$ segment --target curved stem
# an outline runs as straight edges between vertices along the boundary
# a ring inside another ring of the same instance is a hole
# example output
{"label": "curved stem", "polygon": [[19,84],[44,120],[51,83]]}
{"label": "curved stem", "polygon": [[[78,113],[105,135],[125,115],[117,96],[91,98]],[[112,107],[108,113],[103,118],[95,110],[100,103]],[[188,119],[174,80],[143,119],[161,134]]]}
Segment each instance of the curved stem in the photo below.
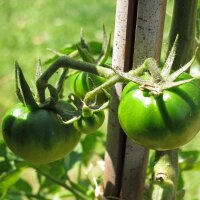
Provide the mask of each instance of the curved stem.
{"label": "curved stem", "polygon": [[59,185],[68,190],[81,200],[89,200],[91,199],[84,194],[79,191],[73,187],[72,187],[69,185],[68,185],[64,182],[54,177],[47,173],[35,166],[31,165],[31,167],[35,169],[36,171],[44,176],[55,183]]}
{"label": "curved stem", "polygon": [[73,69],[84,71],[98,75],[108,78],[114,75],[114,73],[112,69],[110,69],[100,66],[96,66],[95,64],[89,63],[82,61],[76,60],[67,56],[61,56],[45,71],[42,74],[38,79],[36,82],[38,93],[39,100],[42,104],[45,100],[45,90],[47,86],[47,83],[51,76],[60,68],[69,68],[69,67]]}
{"label": "curved stem", "polygon": [[116,74],[114,75],[104,83],[101,85],[97,87],[93,90],[87,93],[84,99],[84,101],[87,105],[91,99],[92,100],[96,95],[97,95],[102,92],[106,89],[114,85],[115,83],[120,82],[128,82],[130,81],[129,77],[132,77],[131,81],[133,81],[137,83],[137,80],[138,82],[140,78],[136,77],[135,78],[132,76],[138,76],[142,74],[149,66],[144,63],[145,64],[143,64],[137,68],[133,70],[131,70],[127,73],[124,73],[119,71],[119,74],[116,73],[118,71],[113,69]]}
{"label": "curved stem", "polygon": [[97,94],[98,94],[102,92],[104,92],[102,91],[112,86],[116,83],[120,81],[121,80],[123,79],[118,75],[117,74],[115,75],[109,79],[104,83],[101,85],[97,87],[93,90],[87,93],[84,99],[84,101],[87,105],[91,99],[92,100]]}
{"label": "curved stem", "polygon": [[30,199],[34,198],[35,199],[44,200],[48,200],[48,199],[40,195],[36,194],[28,193],[29,192],[17,191],[9,191],[9,195],[17,197],[16,198],[16,200],[18,196],[20,199],[21,196],[25,196],[29,198]]}

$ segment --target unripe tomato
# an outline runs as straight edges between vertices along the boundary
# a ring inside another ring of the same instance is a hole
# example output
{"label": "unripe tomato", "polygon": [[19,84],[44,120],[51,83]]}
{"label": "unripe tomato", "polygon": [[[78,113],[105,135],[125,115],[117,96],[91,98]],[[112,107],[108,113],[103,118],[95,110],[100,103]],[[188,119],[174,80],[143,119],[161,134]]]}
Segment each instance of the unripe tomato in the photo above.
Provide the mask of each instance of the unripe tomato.
{"label": "unripe tomato", "polygon": [[93,113],[93,115],[89,117],[82,117],[77,121],[74,123],[75,128],[79,131],[86,134],[92,133],[94,132],[103,124],[105,117],[104,111],[101,111]]}
{"label": "unripe tomato", "polygon": [[[123,90],[122,97],[118,111],[118,117],[122,128],[127,135],[128,136],[137,143],[145,147],[157,150],[168,150],[177,148],[189,142],[200,130],[200,87],[197,81],[193,81],[170,89],[164,90],[163,93],[157,96],[153,95],[149,92],[140,90],[139,86],[132,82],[128,83]],[[191,78],[189,74],[182,74],[179,79]]]}
{"label": "unripe tomato", "polygon": [[29,162],[39,164],[43,164],[55,161],[62,158],[70,152],[72,151],[79,141],[81,136],[80,132],[75,129],[73,125],[66,125],[62,123],[60,117],[54,112],[50,110],[43,109],[39,109],[35,111],[30,111],[27,107],[22,104],[17,104],[9,110],[6,114],[3,119],[2,126],[2,131],[5,142],[10,149],[18,156]]}
{"label": "unripe tomato", "polygon": [[[99,76],[85,72],[80,72],[76,74],[71,78],[70,84],[72,89],[72,90],[76,95],[82,99],[85,97],[86,93],[92,90],[96,87],[100,85],[105,82],[105,79]],[[100,105],[102,102],[107,101],[107,98],[105,94],[104,93],[100,93],[97,97],[97,100]]]}

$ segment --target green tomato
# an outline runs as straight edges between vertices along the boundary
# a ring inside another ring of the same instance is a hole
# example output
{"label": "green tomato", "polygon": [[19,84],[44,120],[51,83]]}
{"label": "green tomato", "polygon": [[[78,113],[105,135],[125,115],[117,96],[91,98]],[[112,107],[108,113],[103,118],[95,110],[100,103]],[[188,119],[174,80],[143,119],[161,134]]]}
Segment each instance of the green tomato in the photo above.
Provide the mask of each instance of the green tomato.
{"label": "green tomato", "polygon": [[[96,87],[100,85],[105,82],[105,79],[99,76],[85,72],[80,72],[76,74],[71,78],[71,79],[70,83],[72,91],[83,100],[86,94],[86,93],[92,90]],[[100,103],[100,104],[106,100],[107,100],[107,98],[104,93],[100,93],[97,98],[98,103]]]}
{"label": "green tomato", "polygon": [[104,111],[101,111],[93,113],[93,115],[89,117],[84,117],[82,116],[79,120],[74,123],[75,128],[79,131],[86,134],[89,134],[94,132],[103,124],[105,117]]}
{"label": "green tomato", "polygon": [[62,123],[60,117],[54,112],[50,110],[41,109],[34,111],[30,111],[27,107],[22,104],[17,104],[8,111],[5,115],[3,119],[2,126],[2,131],[5,142],[10,149],[18,156],[22,158],[28,162],[38,164],[44,164],[49,163],[62,158],[72,151],[75,147],[79,141],[81,136],[80,132],[75,129],[73,125],[66,125]]}
{"label": "green tomato", "polygon": [[[153,95],[146,91],[141,91],[138,85],[132,82],[128,83],[125,87],[122,93],[122,97],[118,111],[118,117],[122,128],[127,135],[128,136],[137,143],[145,147],[157,150],[166,150],[178,148],[187,143],[199,132],[200,128],[200,85],[195,81],[193,81],[164,91],[161,95],[157,96]],[[187,74],[183,74],[178,80],[191,77]]]}

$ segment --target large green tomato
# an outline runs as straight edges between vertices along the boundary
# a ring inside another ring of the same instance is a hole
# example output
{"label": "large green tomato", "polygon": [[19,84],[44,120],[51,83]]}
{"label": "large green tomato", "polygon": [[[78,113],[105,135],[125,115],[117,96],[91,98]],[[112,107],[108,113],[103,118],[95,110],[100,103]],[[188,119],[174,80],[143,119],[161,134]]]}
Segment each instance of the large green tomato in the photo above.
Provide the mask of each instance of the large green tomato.
{"label": "large green tomato", "polygon": [[[99,76],[85,72],[78,72],[78,73],[74,75],[71,79],[70,83],[72,91],[83,100],[86,94],[86,93],[92,90],[96,87],[100,85],[105,82],[105,79]],[[104,93],[100,93],[97,98],[98,102],[99,103],[103,102],[108,99],[107,98]]]}
{"label": "large green tomato", "polygon": [[[145,147],[160,150],[168,150],[177,148],[189,142],[200,130],[200,86],[195,80],[177,87],[166,90],[159,96],[153,95],[146,91],[142,91],[137,84],[131,82],[126,85],[123,91],[121,100],[118,111],[118,117],[122,128],[129,137],[137,143]],[[190,77],[188,74],[183,74],[179,80]]]}
{"label": "large green tomato", "polygon": [[[79,141],[81,136],[80,132],[75,129],[73,125],[66,125],[62,123],[60,117],[58,117],[57,113],[50,110],[41,109],[34,111],[29,111],[27,107],[22,104],[17,104],[7,112],[3,119],[2,126],[2,131],[5,142],[10,149],[18,156],[29,162],[39,164],[43,164],[55,161],[62,158],[70,152],[72,151]],[[59,105],[59,108],[66,104],[63,103]]]}

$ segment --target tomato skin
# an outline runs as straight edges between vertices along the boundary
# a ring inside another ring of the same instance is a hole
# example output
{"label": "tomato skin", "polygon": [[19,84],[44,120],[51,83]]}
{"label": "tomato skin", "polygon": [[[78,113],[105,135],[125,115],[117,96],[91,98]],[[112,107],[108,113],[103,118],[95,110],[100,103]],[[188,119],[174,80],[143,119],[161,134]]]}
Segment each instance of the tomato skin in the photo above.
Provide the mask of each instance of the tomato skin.
{"label": "tomato skin", "polygon": [[[122,97],[118,111],[118,117],[122,128],[129,137],[137,143],[145,147],[157,150],[164,150],[175,149],[189,142],[200,130],[200,85],[195,81],[184,84],[180,86],[166,90],[159,96],[155,96],[150,94],[145,91],[141,91],[135,83],[129,82],[122,92]],[[183,79],[189,75],[184,75],[178,79]]]}
{"label": "tomato skin", "polygon": [[90,117],[82,117],[77,121],[74,123],[75,128],[79,131],[86,134],[89,134],[94,132],[103,124],[105,117],[104,111],[98,111],[100,112],[92,113],[94,114]]}
{"label": "tomato skin", "polygon": [[22,158],[28,162],[38,164],[45,164],[63,158],[67,154],[72,151],[75,146],[79,142],[81,134],[72,125],[68,125],[62,124],[59,118],[56,113],[50,110],[41,109],[34,111],[29,111],[27,107],[22,104],[17,104],[8,111],[5,115],[3,119],[2,126],[2,131],[5,142],[10,149],[18,156]]}
{"label": "tomato skin", "polygon": [[[78,73],[74,75],[71,79],[70,83],[71,87],[71,90],[78,96],[83,100],[86,94],[86,93],[92,90],[96,87],[104,83],[105,81],[106,80],[102,77],[92,74],[85,72],[78,72]],[[104,93],[100,93],[98,96],[98,103],[104,102],[107,98]]]}

